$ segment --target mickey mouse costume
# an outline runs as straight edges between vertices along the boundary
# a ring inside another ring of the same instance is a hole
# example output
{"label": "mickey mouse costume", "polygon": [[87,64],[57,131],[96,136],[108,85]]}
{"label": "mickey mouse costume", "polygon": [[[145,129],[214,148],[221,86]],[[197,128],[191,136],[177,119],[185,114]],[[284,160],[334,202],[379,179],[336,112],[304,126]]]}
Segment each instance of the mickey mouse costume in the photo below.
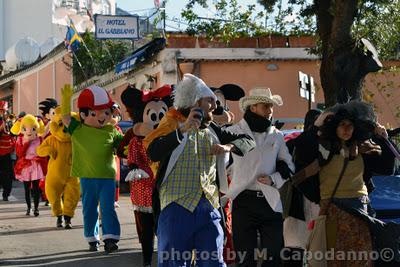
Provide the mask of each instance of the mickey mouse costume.
{"label": "mickey mouse costume", "polygon": [[143,266],[150,266],[152,258],[154,243],[154,223],[152,207],[152,194],[155,182],[155,170],[151,170],[151,162],[143,145],[143,139],[150,132],[157,127],[160,121],[164,116],[172,104],[171,94],[172,90],[171,85],[164,85],[163,87],[150,91],[143,91],[130,86],[125,89],[121,96],[122,101],[135,124],[130,132],[126,137],[129,141],[123,140],[119,148],[121,153],[128,142],[128,153],[127,157],[130,170],[125,180],[130,182],[130,191],[131,199],[134,210],[137,231],[142,248],[143,254]]}

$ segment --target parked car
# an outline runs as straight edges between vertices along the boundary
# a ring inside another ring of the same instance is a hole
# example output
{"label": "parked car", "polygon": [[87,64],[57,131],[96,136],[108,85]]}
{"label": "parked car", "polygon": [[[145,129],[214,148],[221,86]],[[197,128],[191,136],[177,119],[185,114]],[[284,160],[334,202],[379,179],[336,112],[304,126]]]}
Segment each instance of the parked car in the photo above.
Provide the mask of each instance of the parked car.
{"label": "parked car", "polygon": [[376,212],[376,217],[384,221],[394,221],[400,223],[400,174],[395,176],[374,176],[373,181],[375,185],[375,189],[370,195],[371,205]]}
{"label": "parked car", "polygon": [[[125,159],[121,159],[120,162],[120,192],[123,193],[127,193],[130,191],[129,187],[129,183],[125,182],[125,178],[126,176],[129,172],[129,168],[127,164],[127,160]],[[118,125],[122,130],[124,134],[125,134],[127,130],[133,126],[133,122],[131,121],[120,121]]]}
{"label": "parked car", "polygon": [[118,125],[122,130],[124,134],[125,134],[127,130],[133,126],[133,122],[131,121],[120,121],[118,124]]}

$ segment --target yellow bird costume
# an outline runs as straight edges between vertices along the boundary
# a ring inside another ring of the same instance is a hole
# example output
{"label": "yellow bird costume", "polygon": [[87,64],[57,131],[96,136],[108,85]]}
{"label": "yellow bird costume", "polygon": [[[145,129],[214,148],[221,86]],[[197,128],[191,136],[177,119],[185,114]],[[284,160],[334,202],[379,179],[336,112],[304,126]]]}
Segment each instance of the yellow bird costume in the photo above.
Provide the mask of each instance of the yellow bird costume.
{"label": "yellow bird costume", "polygon": [[[65,131],[60,108],[56,108],[56,114],[50,124],[50,131],[51,135],[45,139],[41,145],[37,149],[37,154],[42,157],[49,156],[48,168],[45,191],[51,205],[52,215],[58,217],[57,223],[57,227],[62,227],[62,215],[64,215],[65,225],[67,229],[71,228],[71,223],[70,221],[73,216],[80,197],[80,187],[78,178],[70,176],[72,161],[72,148],[70,135]],[[72,116],[77,117],[77,113]]]}

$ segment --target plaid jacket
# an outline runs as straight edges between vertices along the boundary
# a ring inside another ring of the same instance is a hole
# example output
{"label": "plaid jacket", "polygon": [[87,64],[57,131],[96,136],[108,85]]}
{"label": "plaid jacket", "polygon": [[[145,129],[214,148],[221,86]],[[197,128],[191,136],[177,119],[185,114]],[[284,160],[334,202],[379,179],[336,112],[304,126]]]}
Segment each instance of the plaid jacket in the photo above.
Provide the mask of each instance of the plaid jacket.
{"label": "plaid jacket", "polygon": [[175,202],[192,212],[198,204],[203,193],[215,208],[219,208],[219,199],[218,190],[216,182],[216,157],[211,154],[211,148],[213,141],[207,128],[198,132],[191,132],[188,136],[183,151],[170,174],[164,180],[160,189],[161,210],[173,202]]}
{"label": "plaid jacket", "polygon": [[[156,186],[153,191],[153,211],[156,217],[161,210],[161,207],[159,197],[159,191],[171,159],[171,155],[175,152],[183,137],[177,129],[180,123],[184,122],[186,118],[175,109],[171,109],[161,121],[158,127],[144,139],[144,144],[146,148],[150,159],[154,162],[159,163],[159,166],[157,170],[156,181]],[[234,145],[234,148],[232,152],[238,155],[243,155],[255,147],[255,143],[253,139],[247,135],[243,134],[239,135],[230,133],[223,130],[214,124],[209,125],[212,127],[218,137],[221,144],[226,144],[230,143]]]}

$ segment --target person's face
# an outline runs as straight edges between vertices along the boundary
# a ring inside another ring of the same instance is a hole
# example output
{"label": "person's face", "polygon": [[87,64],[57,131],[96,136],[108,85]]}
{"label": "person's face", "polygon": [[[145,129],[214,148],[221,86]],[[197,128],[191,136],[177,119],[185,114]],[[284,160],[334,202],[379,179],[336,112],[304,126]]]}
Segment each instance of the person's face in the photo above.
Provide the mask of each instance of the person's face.
{"label": "person's face", "polygon": [[92,127],[97,128],[101,128],[105,126],[111,119],[112,115],[111,109],[104,109],[100,110],[89,110],[88,115],[87,117],[83,112],[81,112],[81,116],[83,119],[85,124]]}
{"label": "person's face", "polygon": [[273,104],[271,103],[258,103],[250,106],[250,110],[254,113],[264,118],[269,120],[272,118],[273,112]]}
{"label": "person's face", "polygon": [[203,124],[207,125],[213,120],[213,116],[212,112],[216,109],[216,102],[214,98],[212,97],[203,97],[205,98],[201,98],[198,102],[198,107],[202,109],[204,113]]}
{"label": "person's face", "polygon": [[349,120],[342,120],[339,124],[336,130],[336,134],[339,139],[343,141],[348,141],[352,137],[354,129],[354,127],[353,123]]}
{"label": "person's face", "polygon": [[4,116],[5,114],[5,110],[0,109],[0,116]]}

